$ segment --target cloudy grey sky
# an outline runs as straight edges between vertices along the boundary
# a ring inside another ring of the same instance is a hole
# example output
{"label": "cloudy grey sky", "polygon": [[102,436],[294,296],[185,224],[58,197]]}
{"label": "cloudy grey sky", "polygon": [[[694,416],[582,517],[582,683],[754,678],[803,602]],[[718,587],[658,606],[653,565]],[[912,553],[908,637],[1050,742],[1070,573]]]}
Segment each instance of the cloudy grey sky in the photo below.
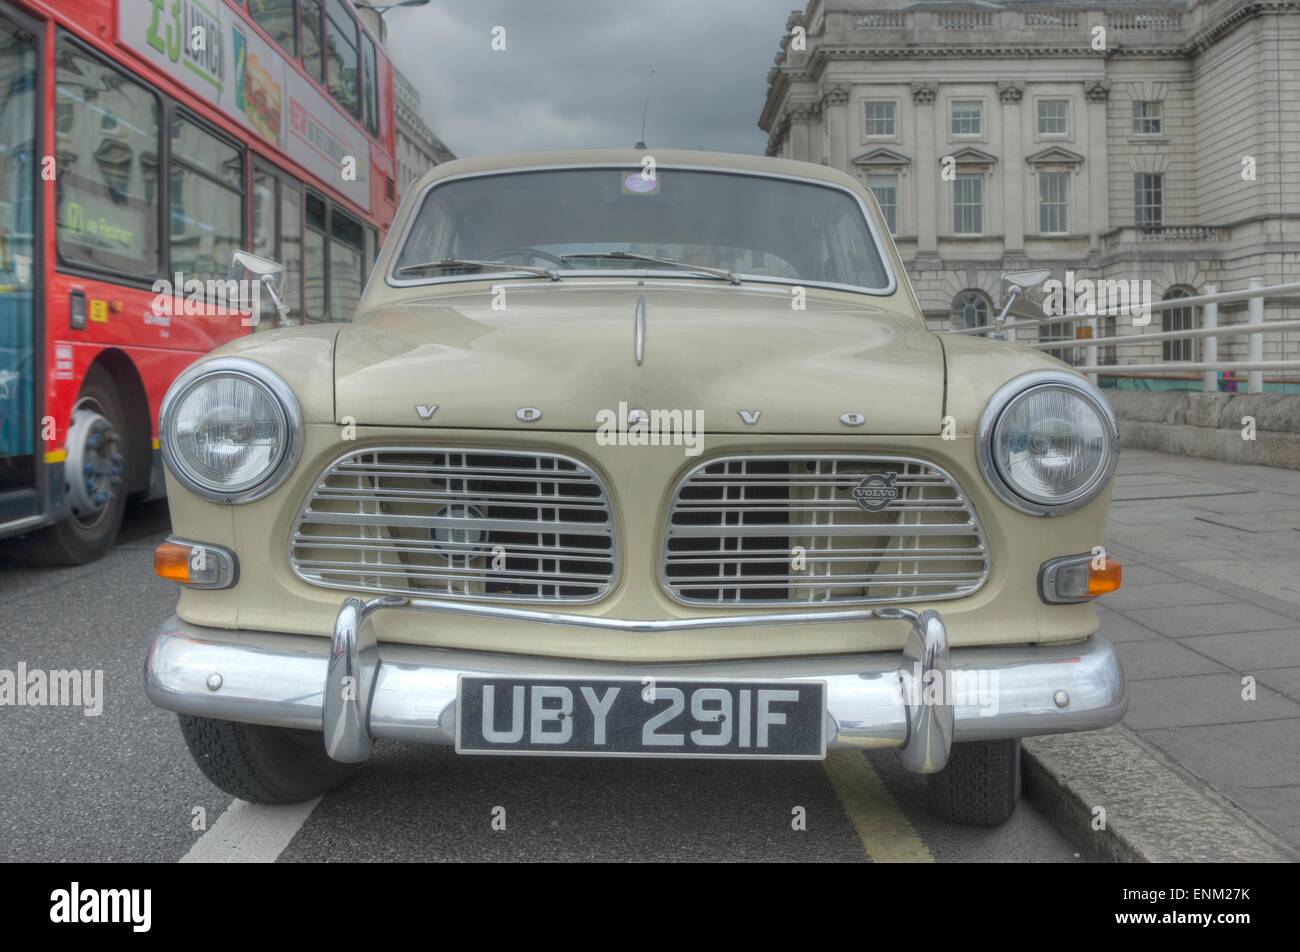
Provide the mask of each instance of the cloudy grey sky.
{"label": "cloudy grey sky", "polygon": [[[389,55],[421,93],[424,119],[458,156],[536,149],[632,147],[637,139],[649,72],[656,70],[646,138],[651,147],[762,153],[767,137],[756,125],[764,100],[766,81],[789,11],[803,5],[800,0],[433,0],[426,8],[394,9],[387,14]],[[491,50],[492,29],[505,26],[506,51]]]}

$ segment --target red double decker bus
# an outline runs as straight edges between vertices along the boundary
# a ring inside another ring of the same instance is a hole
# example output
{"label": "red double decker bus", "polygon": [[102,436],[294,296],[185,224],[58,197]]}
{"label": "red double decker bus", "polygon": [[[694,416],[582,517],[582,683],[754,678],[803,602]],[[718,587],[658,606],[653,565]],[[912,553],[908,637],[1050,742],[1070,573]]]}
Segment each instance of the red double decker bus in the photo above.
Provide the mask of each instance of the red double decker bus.
{"label": "red double decker bus", "polygon": [[0,0],[0,537],[24,534],[22,552],[41,562],[76,563],[94,559],[113,544],[127,499],[163,493],[156,427],[159,404],[169,384],[195,357],[250,329],[240,315],[203,299],[198,314],[159,305],[161,289],[225,279],[233,250],[244,248],[286,265],[285,299],[293,320],[348,321],[396,205],[391,68],[376,37],[347,0]]}

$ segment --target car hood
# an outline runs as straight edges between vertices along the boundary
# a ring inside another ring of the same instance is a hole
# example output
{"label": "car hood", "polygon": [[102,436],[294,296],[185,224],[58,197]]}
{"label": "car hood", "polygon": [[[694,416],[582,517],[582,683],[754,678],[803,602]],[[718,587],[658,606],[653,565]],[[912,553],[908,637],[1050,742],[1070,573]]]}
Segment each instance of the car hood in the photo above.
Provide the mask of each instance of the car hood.
{"label": "car hood", "polygon": [[[335,362],[337,419],[364,425],[593,430],[620,409],[696,411],[706,432],[934,434],[940,430],[944,393],[944,358],[937,336],[926,330],[905,297],[853,300],[846,294],[808,291],[805,310],[793,309],[791,293],[785,289],[655,281],[610,287],[606,278],[581,284],[506,284],[503,301],[484,283],[465,293],[440,290],[365,310],[339,334]],[[644,297],[644,350],[639,365],[635,353],[637,306]],[[540,418],[525,424],[516,415],[522,407],[541,410]],[[839,420],[844,413],[861,414],[862,422],[851,431]]]}

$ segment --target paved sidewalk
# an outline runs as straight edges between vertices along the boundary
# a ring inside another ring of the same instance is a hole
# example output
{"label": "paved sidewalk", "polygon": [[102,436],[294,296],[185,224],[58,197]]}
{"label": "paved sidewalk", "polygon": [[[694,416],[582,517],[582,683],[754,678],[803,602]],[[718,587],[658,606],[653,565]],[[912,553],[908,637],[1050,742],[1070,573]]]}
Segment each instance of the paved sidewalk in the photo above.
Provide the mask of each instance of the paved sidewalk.
{"label": "paved sidewalk", "polygon": [[[1300,847],[1300,471],[1241,465],[1128,449],[1122,453],[1107,537],[1108,550],[1124,563],[1123,590],[1101,600],[1102,633],[1116,644],[1130,682],[1131,705],[1124,723],[1143,739],[1294,847]],[[1243,699],[1243,678],[1255,678],[1255,699]]]}

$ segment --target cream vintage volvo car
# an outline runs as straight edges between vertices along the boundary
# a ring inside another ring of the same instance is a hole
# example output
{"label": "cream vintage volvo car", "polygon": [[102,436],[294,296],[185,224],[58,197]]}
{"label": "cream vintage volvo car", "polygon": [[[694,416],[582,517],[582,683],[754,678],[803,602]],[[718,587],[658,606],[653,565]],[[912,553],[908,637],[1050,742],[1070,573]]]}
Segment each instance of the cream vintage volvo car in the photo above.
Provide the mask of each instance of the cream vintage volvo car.
{"label": "cream vintage volvo car", "polygon": [[[381,738],[449,745],[462,755],[820,759],[831,749],[897,748],[907,768],[928,775],[935,809],[958,822],[998,824],[1015,808],[1021,736],[1109,726],[1126,711],[1126,682],[1089,599],[1118,585],[1119,567],[1100,550],[1118,444],[1115,418],[1089,381],[1048,356],[1004,343],[930,332],[872,197],[849,176],[806,163],[719,154],[609,151],[467,159],[438,167],[408,192],[351,323],[256,332],[198,361],[170,388],[160,418],[174,536],[157,550],[157,572],[182,584],[177,612],[153,637],[145,675],[150,699],[175,713],[197,765],[224,791],[253,802],[308,800],[344,781]],[[238,253],[237,264],[275,289],[278,265]]]}

